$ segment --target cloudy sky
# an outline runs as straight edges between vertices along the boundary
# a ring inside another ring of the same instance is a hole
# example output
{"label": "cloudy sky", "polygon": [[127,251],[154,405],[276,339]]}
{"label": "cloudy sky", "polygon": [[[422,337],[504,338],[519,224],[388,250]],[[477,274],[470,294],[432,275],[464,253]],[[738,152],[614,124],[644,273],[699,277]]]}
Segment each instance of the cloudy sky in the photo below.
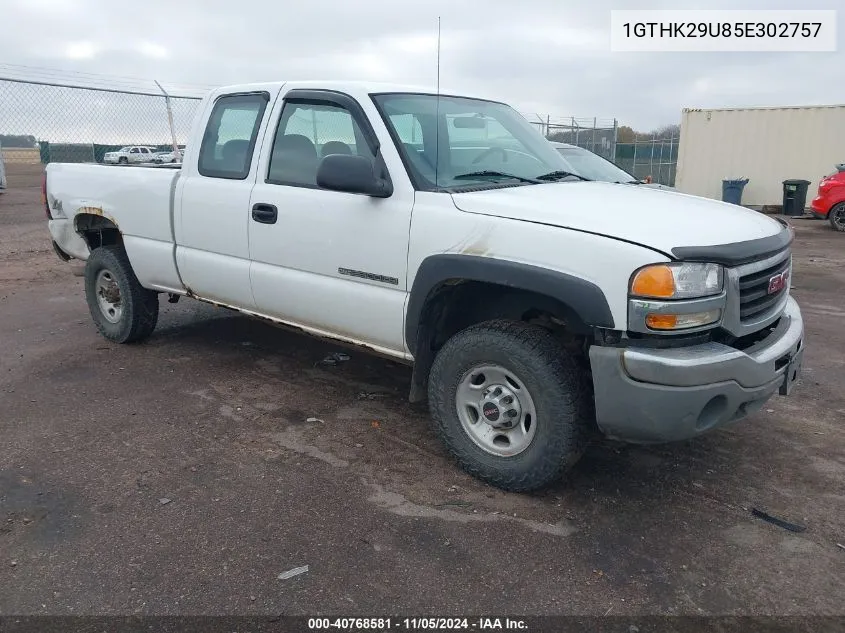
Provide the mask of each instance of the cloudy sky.
{"label": "cloudy sky", "polygon": [[[643,3],[601,0],[293,0],[3,0],[0,10],[0,75],[153,89],[154,85],[138,79],[156,78],[171,89],[195,93],[209,86],[243,81],[316,78],[370,79],[429,85],[435,81],[437,15],[442,17],[442,86],[452,91],[470,91],[506,101],[522,112],[565,116],[613,118],[642,130],[679,121],[681,108],[845,103],[844,9],[839,13],[839,51],[835,53],[774,54],[766,53],[611,53],[609,40],[610,8],[698,8],[702,5],[681,0]],[[706,8],[836,9],[840,0],[747,0],[741,3],[710,0]]]}

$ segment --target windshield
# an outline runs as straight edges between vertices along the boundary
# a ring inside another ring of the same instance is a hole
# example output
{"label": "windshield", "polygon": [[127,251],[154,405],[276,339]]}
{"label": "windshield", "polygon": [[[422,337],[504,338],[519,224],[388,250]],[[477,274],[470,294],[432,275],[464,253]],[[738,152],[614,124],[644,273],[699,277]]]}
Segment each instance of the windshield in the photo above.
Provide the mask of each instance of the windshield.
{"label": "windshield", "polygon": [[588,150],[578,147],[560,147],[556,149],[570,166],[569,170],[592,180],[627,183],[637,181],[634,177],[604,158]]}
{"label": "windshield", "polygon": [[554,180],[579,181],[563,173],[571,170],[562,157],[534,127],[509,106],[499,103],[469,98],[406,93],[374,94],[374,100],[388,126],[416,187],[431,191],[489,188],[500,186],[531,185]]}
{"label": "windshield", "polygon": [[131,147],[129,146],[125,146],[127,147],[123,147],[119,150],[118,151],[122,153],[126,153],[130,151]]}

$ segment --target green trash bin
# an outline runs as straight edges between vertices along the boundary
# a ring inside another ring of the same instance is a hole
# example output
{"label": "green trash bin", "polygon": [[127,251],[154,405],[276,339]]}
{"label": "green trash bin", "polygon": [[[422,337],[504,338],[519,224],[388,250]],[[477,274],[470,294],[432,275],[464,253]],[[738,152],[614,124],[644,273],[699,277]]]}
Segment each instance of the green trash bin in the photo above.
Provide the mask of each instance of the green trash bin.
{"label": "green trash bin", "polygon": [[799,179],[789,179],[783,181],[783,214],[789,216],[795,217],[804,215],[807,193],[810,181]]}

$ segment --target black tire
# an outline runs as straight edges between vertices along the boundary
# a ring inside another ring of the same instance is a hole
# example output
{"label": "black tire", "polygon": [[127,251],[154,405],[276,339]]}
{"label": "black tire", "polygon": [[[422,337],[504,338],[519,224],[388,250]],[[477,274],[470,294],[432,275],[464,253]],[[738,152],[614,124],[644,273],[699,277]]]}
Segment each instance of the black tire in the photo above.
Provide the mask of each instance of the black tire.
{"label": "black tire", "polygon": [[[595,426],[588,374],[549,332],[540,327],[514,321],[489,321],[466,329],[453,336],[437,353],[429,379],[429,404],[436,431],[449,450],[468,473],[499,488],[509,491],[524,492],[542,488],[554,482],[580,458]],[[535,435],[527,447],[516,455],[504,457],[485,451],[472,440],[463,426],[458,415],[456,393],[462,379],[474,366],[493,363],[513,372],[529,391],[537,412]]]}
{"label": "black tire", "polygon": [[828,217],[831,227],[835,230],[841,232],[845,232],[845,202],[843,202],[833,206],[829,212]]}
{"label": "black tire", "polygon": [[[129,343],[141,341],[152,333],[157,323],[159,307],[158,296],[156,292],[143,288],[135,275],[124,249],[120,246],[111,245],[97,248],[93,250],[87,261],[84,274],[86,297],[90,312],[98,330],[105,338],[118,343]],[[114,322],[109,320],[100,305],[97,288],[98,278],[101,273],[107,273],[115,282],[119,291],[120,313],[118,321]]]}
{"label": "black tire", "polygon": [[118,164],[124,165],[128,164],[128,159],[125,157],[119,157],[118,162]]}

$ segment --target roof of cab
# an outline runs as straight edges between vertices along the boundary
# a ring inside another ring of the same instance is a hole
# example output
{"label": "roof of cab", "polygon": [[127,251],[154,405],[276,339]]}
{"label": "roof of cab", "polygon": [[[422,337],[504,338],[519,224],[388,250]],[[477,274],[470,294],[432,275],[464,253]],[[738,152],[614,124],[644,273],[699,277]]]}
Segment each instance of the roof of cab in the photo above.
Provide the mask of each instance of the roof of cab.
{"label": "roof of cab", "polygon": [[[275,92],[284,86],[287,90],[296,89],[309,89],[332,90],[360,96],[365,95],[383,93],[403,93],[436,94],[438,89],[433,86],[427,86],[366,81],[321,80],[310,80],[306,81],[273,82],[240,84],[219,87],[212,91],[213,96],[230,93],[252,92],[265,90],[269,92]],[[457,92],[441,88],[441,94],[445,96],[458,96],[471,98],[490,99],[487,97]]]}

